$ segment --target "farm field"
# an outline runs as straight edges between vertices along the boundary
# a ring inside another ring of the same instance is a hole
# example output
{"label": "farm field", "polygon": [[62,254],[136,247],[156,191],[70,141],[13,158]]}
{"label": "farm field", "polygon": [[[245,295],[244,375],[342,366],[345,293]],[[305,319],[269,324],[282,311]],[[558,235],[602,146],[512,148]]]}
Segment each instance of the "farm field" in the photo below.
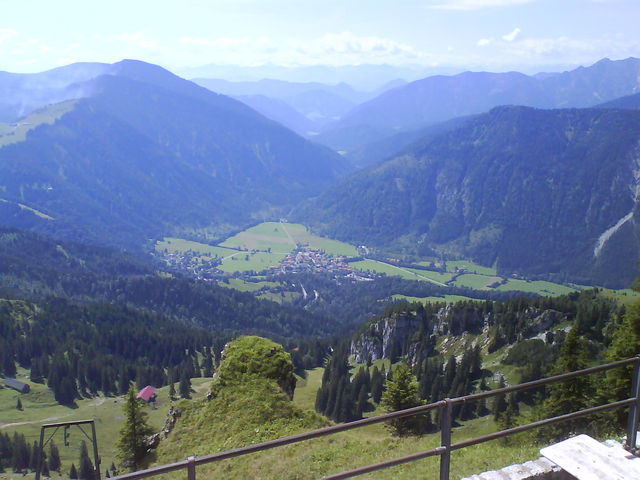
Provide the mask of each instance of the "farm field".
{"label": "farm field", "polygon": [[496,269],[491,267],[482,266],[469,261],[446,261],[446,270],[449,272],[455,272],[456,268],[461,269],[466,269],[467,272],[472,273],[483,275],[492,276],[496,276],[497,274]]}
{"label": "farm field", "polygon": [[220,266],[217,267],[222,271],[230,273],[239,272],[247,272],[252,271],[259,272],[271,266],[275,266],[287,256],[283,253],[277,253],[257,252],[253,253],[247,252],[236,252],[238,253],[225,259]]}
{"label": "farm field", "polygon": [[463,274],[456,278],[452,285],[463,287],[467,287],[479,290],[487,290],[491,289],[486,285],[501,281],[500,277],[480,275],[478,274]]}
{"label": "farm field", "polygon": [[156,251],[163,251],[165,250],[170,253],[180,253],[188,251],[192,251],[211,258],[216,257],[220,257],[224,258],[237,253],[237,250],[204,244],[202,243],[174,237],[167,237],[163,240],[158,242],[155,247]]}
{"label": "farm field", "polygon": [[[314,235],[302,224],[279,222],[263,222],[228,238],[216,246],[169,236],[155,245],[156,251],[177,254],[188,252],[196,255],[192,261],[197,265],[217,258],[222,262],[217,268],[226,274],[256,274],[278,264],[298,246],[305,248],[320,250],[331,256],[355,257],[359,255],[357,248],[346,243]],[[446,261],[446,272],[441,272],[408,267],[371,259],[365,259],[349,263],[350,267],[356,270],[400,277],[404,279],[430,282],[442,286],[450,285],[481,290],[492,290],[488,285],[505,281],[497,275],[495,268],[483,266],[464,260]],[[508,278],[505,283],[493,288],[498,291],[518,291],[543,295],[557,295],[569,293],[582,287],[568,286],[545,281],[531,281]],[[226,286],[245,291],[257,291],[266,286],[248,283],[235,282]],[[279,294],[274,296],[266,292],[262,297],[281,302],[287,298]],[[415,265],[426,266],[431,262],[439,262],[434,258],[426,258]],[[462,268],[466,273],[459,273]]]}
{"label": "farm field", "polygon": [[264,222],[241,232],[225,240],[219,246],[235,249],[244,250],[266,250],[271,249],[271,251],[286,254],[295,249],[295,241],[289,236],[281,223],[277,222]]}
{"label": "farm field", "polygon": [[430,281],[439,284],[444,284],[444,283],[428,276],[438,272],[424,272],[421,270],[413,270],[406,268],[396,266],[375,260],[366,259],[348,264],[353,268],[365,272],[370,271],[378,273],[383,273],[387,275],[395,275],[410,280],[415,280]]}
{"label": "farm field", "polygon": [[496,288],[496,290],[501,291],[516,290],[518,291],[536,293],[545,296],[553,296],[571,293],[572,292],[577,291],[577,289],[567,286],[545,281],[528,281],[516,279],[509,279],[506,283]]}
{"label": "farm field", "polygon": [[221,286],[229,288],[233,288],[240,291],[251,292],[259,291],[264,288],[268,288],[277,287],[279,284],[275,282],[264,281],[254,282],[250,282],[242,279],[234,278],[230,278],[225,281],[220,281],[217,283]]}
{"label": "farm field", "polygon": [[353,257],[358,256],[358,252],[355,246],[343,242],[323,237],[317,236],[309,232],[305,226],[300,224],[292,224],[286,223],[281,226],[287,231],[297,244],[305,245],[312,249],[323,250],[327,255]]}
{"label": "farm field", "polygon": [[434,296],[424,297],[415,297],[396,294],[391,297],[395,300],[405,300],[409,302],[422,302],[424,303],[428,302],[435,303],[441,302],[450,303],[455,303],[463,301],[484,301],[482,300],[476,299],[469,297],[458,295],[445,295],[441,297]]}

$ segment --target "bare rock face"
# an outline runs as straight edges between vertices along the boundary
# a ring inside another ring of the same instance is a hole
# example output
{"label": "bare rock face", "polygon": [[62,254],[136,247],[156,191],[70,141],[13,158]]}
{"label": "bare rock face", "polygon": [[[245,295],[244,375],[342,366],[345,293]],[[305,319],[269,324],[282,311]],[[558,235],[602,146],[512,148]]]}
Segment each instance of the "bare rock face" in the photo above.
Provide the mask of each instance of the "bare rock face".
{"label": "bare rock face", "polygon": [[363,363],[383,358],[392,358],[403,355],[407,355],[413,350],[415,353],[415,345],[412,344],[411,338],[415,332],[420,326],[421,321],[413,315],[410,314],[406,315],[400,315],[389,318],[384,318],[370,325],[368,330],[350,344],[350,353],[355,356],[356,362]]}

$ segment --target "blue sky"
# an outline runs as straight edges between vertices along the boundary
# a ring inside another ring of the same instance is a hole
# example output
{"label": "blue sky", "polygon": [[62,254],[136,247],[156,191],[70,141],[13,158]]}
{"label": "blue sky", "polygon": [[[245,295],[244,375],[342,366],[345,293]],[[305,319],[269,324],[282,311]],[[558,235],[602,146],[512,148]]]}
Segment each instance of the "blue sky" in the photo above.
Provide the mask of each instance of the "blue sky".
{"label": "blue sky", "polygon": [[89,0],[0,0],[0,70],[16,72],[35,72],[78,61],[114,62],[124,58],[134,58],[159,64],[173,70],[209,64],[257,65],[267,63],[282,65],[329,65],[380,64],[433,66],[492,71],[519,70],[528,72],[578,64],[588,65],[605,56],[617,59],[640,55],[640,0],[180,0],[114,0],[100,2]]}

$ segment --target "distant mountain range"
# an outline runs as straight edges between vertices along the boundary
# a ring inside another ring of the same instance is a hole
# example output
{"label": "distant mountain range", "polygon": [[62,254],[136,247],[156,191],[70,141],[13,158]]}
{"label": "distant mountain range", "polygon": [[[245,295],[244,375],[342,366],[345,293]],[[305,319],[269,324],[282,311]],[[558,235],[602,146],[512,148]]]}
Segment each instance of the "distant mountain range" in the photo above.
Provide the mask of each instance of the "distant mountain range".
{"label": "distant mountain range", "polygon": [[426,254],[435,251],[471,258],[485,265],[496,265],[500,273],[553,274],[555,279],[626,287],[637,275],[637,264],[640,257],[640,223],[637,219],[638,203],[638,146],[640,142],[640,111],[600,109],[539,110],[525,107],[500,107],[472,118],[453,129],[423,139],[393,158],[357,173],[332,188],[299,212],[299,218],[309,221],[320,232],[345,240]]}
{"label": "distant mountain range", "polygon": [[515,72],[501,73],[467,72],[451,76],[431,76],[388,91],[356,107],[338,121],[327,125],[316,140],[336,150],[351,152],[371,143],[399,132],[414,130],[457,117],[486,112],[493,107],[501,105],[521,105],[542,108],[590,107],[620,97],[638,92],[640,88],[640,59],[629,58],[625,60],[614,61],[604,59],[589,67],[581,67],[568,72],[530,76]]}
{"label": "distant mountain range", "polygon": [[231,96],[245,103],[269,118],[277,121],[303,135],[317,134],[323,126],[338,120],[357,105],[390,89],[406,83],[400,79],[385,84],[371,92],[358,91],[345,83],[331,85],[314,82],[289,82],[281,80],[265,79],[253,82],[231,82],[227,80],[196,78],[194,82],[215,92]]}
{"label": "distant mountain range", "polygon": [[[64,82],[65,68],[37,76],[43,91],[54,93],[82,93],[82,97],[51,125],[45,123],[29,131],[24,141],[0,147],[0,220],[3,224],[29,228],[55,235],[91,242],[133,247],[142,245],[147,239],[168,233],[209,227],[215,230],[238,227],[264,217],[273,218],[304,198],[318,194],[349,170],[348,163],[328,149],[313,144],[235,100],[209,91],[156,66],[135,61],[124,61],[112,65],[83,64],[67,67],[71,77]],[[14,75],[13,87],[25,101],[30,99],[28,81],[22,88]],[[46,107],[39,117],[47,118]],[[53,77],[61,81],[47,83]],[[44,95],[30,103],[42,101]]]}

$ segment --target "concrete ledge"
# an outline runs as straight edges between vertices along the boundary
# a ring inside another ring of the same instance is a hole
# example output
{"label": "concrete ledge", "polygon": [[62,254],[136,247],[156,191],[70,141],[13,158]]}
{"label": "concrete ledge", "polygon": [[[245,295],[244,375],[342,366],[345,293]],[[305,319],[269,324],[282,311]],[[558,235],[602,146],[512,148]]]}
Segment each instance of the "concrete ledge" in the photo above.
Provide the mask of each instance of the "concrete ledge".
{"label": "concrete ledge", "polygon": [[512,465],[499,470],[490,471],[464,478],[463,480],[564,480],[573,480],[573,477],[560,469],[556,464],[544,457],[538,459],[533,461],[529,461],[522,464]]}

